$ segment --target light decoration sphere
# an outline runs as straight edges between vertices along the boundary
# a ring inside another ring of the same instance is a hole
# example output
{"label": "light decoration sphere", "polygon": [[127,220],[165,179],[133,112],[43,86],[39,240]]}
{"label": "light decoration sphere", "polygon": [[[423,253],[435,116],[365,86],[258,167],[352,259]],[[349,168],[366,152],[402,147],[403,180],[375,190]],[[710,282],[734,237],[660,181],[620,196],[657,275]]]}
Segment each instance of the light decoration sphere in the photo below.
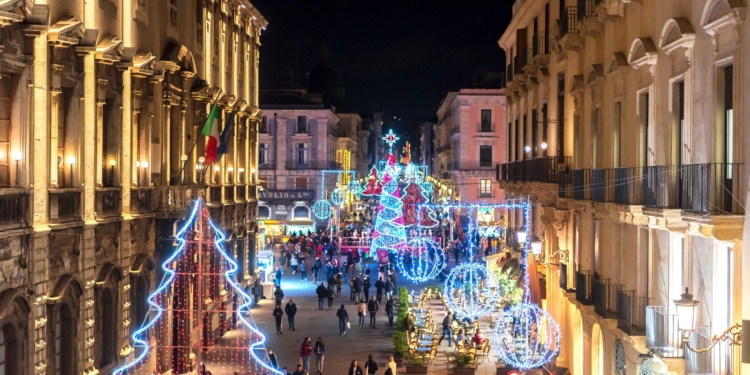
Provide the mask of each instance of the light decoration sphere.
{"label": "light decoration sphere", "polygon": [[423,192],[428,193],[432,193],[433,191],[433,187],[432,183],[426,181],[422,183],[422,186]]}
{"label": "light decoration sphere", "polygon": [[353,194],[358,194],[360,193],[362,189],[359,183],[355,180],[351,180],[348,184],[347,187],[348,191],[352,193]]}
{"label": "light decoration sphere", "polygon": [[507,365],[523,370],[537,368],[549,362],[559,351],[561,333],[558,325],[547,311],[531,303],[520,303],[505,311],[497,322],[493,333],[494,345],[499,356]]}
{"label": "light decoration sphere", "polygon": [[338,206],[346,202],[346,194],[344,190],[339,188],[335,188],[331,193],[330,200],[333,205]]}
{"label": "light decoration sphere", "polygon": [[315,217],[321,220],[326,220],[332,217],[333,213],[333,207],[331,203],[326,200],[319,200],[313,204],[312,209],[313,213]]}
{"label": "light decoration sphere", "polygon": [[452,270],[446,279],[444,286],[446,293],[446,302],[450,309],[458,319],[466,318],[475,319],[479,317],[487,315],[494,311],[497,303],[500,297],[500,293],[497,280],[483,263],[466,262],[459,265]]}
{"label": "light decoration sphere", "polygon": [[413,237],[408,239],[405,247],[400,250],[396,262],[396,266],[400,274],[410,280],[416,282],[424,282],[435,278],[447,266],[447,259],[445,253],[435,241],[429,238],[423,237]]}

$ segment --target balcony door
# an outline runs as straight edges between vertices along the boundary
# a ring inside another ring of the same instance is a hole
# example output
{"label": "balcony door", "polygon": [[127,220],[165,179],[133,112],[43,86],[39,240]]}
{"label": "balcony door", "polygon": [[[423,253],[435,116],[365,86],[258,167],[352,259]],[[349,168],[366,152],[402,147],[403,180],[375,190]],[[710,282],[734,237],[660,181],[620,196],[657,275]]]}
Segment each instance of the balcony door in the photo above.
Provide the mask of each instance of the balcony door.
{"label": "balcony door", "polygon": [[[719,174],[723,174],[723,182],[724,188],[723,201],[723,208],[725,211],[732,212],[733,191],[733,186],[734,139],[733,86],[733,65],[723,68],[724,93],[723,98],[723,118],[724,122],[723,131],[723,154],[724,170],[714,171],[715,175]],[[718,169],[723,166],[717,166]]]}

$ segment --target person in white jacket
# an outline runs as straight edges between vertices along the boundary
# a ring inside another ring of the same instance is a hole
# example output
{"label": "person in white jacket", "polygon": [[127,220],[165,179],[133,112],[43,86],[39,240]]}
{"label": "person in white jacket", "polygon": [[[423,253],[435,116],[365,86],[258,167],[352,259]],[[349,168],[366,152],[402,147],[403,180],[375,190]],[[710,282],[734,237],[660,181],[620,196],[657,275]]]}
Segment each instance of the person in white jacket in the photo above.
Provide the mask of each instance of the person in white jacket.
{"label": "person in white jacket", "polygon": [[[395,361],[393,356],[389,356],[389,361],[386,365],[386,368],[385,375],[391,375],[396,375],[397,367],[397,365]],[[389,370],[390,370],[390,374],[389,374]]]}
{"label": "person in white jacket", "polygon": [[357,307],[358,314],[359,318],[359,327],[362,328],[364,327],[365,316],[367,315],[367,305],[363,298],[361,299]]}

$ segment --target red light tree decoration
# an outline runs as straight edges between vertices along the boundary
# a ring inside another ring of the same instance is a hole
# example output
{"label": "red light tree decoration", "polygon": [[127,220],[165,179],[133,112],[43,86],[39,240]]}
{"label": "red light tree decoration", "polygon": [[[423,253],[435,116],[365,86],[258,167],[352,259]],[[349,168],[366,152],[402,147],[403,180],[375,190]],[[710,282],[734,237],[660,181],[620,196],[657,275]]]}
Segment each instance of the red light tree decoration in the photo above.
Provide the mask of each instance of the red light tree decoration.
{"label": "red light tree decoration", "polygon": [[184,225],[178,232],[174,241],[175,252],[161,264],[164,274],[161,284],[148,298],[150,309],[143,325],[133,333],[133,357],[114,371],[113,375],[132,374],[200,374],[203,368],[215,375],[238,373],[244,375],[267,373],[284,375],[260,359],[265,355],[265,335],[258,330],[249,311],[253,299],[237,283],[234,275],[239,266],[224,250],[225,235],[212,221],[203,200],[199,198]]}
{"label": "red light tree decoration", "polygon": [[404,190],[405,194],[403,198],[402,197],[404,216],[404,226],[409,227],[430,228],[435,227],[438,223],[434,215],[435,215],[432,209],[426,206],[421,206],[419,213],[417,207],[429,201],[423,194],[423,190],[419,183],[411,181]]}

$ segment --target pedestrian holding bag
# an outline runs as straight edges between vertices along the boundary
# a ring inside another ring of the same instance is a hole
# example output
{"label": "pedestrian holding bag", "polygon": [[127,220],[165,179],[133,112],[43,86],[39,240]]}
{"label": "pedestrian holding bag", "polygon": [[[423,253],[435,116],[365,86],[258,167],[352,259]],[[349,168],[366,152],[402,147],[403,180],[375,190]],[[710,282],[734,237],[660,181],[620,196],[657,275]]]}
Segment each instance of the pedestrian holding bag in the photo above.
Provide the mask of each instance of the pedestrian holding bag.
{"label": "pedestrian holding bag", "polygon": [[350,321],[349,323],[347,320],[346,327],[347,329],[351,329]]}

